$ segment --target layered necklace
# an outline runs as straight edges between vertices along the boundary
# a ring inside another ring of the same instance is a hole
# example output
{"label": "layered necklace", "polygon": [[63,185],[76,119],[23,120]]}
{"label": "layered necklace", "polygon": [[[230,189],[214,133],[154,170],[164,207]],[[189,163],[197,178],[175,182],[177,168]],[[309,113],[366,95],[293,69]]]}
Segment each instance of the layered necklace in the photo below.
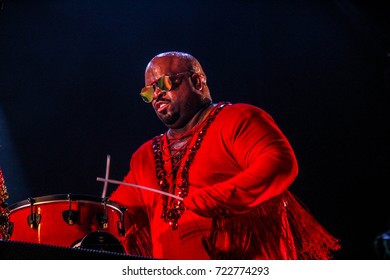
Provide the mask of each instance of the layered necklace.
{"label": "layered necklace", "polygon": [[[159,187],[162,191],[174,194],[182,198],[188,197],[189,189],[189,169],[195,157],[196,153],[199,149],[209,127],[214,120],[216,116],[225,106],[231,104],[227,102],[220,102],[201,123],[195,126],[188,132],[177,138],[169,139],[167,133],[162,134],[153,138],[153,142],[152,146],[154,155],[156,170],[156,176]],[[176,198],[172,198],[167,196],[162,196],[163,201],[161,218],[170,225],[173,230],[178,229],[178,221],[185,211],[185,207],[183,201]],[[168,174],[165,164],[171,164],[170,172]]]}

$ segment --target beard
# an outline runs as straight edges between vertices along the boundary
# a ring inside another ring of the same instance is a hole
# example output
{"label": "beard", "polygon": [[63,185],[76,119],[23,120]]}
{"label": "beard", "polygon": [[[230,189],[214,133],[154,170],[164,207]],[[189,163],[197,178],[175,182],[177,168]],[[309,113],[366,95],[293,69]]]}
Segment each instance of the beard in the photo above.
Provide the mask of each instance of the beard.
{"label": "beard", "polygon": [[166,109],[157,114],[158,118],[160,119],[162,123],[171,128],[179,129],[183,127],[200,111],[207,107],[212,102],[210,98],[205,97],[201,96],[201,97],[193,99],[188,99],[184,105],[184,107],[178,113],[176,110],[170,111]]}
{"label": "beard", "polygon": [[175,123],[179,118],[180,117],[179,113],[175,112],[171,114],[169,114],[169,113],[165,115],[160,116],[159,114],[159,116],[160,120],[166,125],[171,125]]}

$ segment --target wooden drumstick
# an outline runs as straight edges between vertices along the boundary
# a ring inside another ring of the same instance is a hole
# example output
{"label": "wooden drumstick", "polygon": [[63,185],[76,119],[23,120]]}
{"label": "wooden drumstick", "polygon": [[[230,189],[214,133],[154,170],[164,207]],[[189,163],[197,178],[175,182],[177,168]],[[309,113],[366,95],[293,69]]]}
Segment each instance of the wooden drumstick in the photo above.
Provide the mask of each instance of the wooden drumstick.
{"label": "wooden drumstick", "polygon": [[104,178],[97,177],[97,181],[105,182],[105,184],[107,183],[120,184],[124,185],[138,188],[154,192],[168,196],[175,198],[179,200],[183,201],[183,198],[170,193],[155,189],[139,185],[129,183],[121,181],[108,179]]}
{"label": "wooden drumstick", "polygon": [[105,180],[102,194],[102,198],[105,198],[106,196],[108,181],[107,181],[109,177],[110,163],[110,155],[107,155],[106,171],[105,176]]}

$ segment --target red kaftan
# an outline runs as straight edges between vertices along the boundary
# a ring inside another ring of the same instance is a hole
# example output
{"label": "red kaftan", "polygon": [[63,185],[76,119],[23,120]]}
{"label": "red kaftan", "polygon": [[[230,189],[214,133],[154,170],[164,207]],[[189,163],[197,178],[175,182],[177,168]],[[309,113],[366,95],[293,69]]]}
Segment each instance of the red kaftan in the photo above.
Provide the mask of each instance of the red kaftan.
{"label": "red kaftan", "polygon": [[[128,253],[164,259],[207,259],[211,258],[234,259],[329,259],[332,250],[338,249],[337,241],[301,206],[287,189],[295,179],[298,170],[296,158],[288,141],[268,114],[259,108],[245,104],[228,105],[220,111],[210,125],[190,166],[188,178],[190,183],[189,196],[183,199],[187,209],[178,221],[178,229],[174,230],[161,218],[162,208],[162,195],[137,188],[122,185],[111,195],[110,200],[128,207],[129,221],[126,226],[128,235],[125,244]],[[126,182],[158,189],[152,139],[141,146],[132,156],[129,173],[125,178]],[[164,160],[169,158],[164,148],[167,142],[163,135],[162,137]],[[169,160],[164,166],[168,175],[173,169]],[[198,136],[195,131],[190,142],[190,148]]]}

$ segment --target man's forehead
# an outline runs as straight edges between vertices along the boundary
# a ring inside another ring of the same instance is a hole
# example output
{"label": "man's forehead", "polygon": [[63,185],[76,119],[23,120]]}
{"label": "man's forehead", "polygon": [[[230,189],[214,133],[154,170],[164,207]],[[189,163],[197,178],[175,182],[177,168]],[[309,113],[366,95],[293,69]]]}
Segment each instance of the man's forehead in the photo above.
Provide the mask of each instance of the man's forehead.
{"label": "man's forehead", "polygon": [[146,84],[153,82],[159,78],[163,75],[172,74],[183,72],[188,70],[189,68],[188,62],[182,60],[176,57],[155,57],[148,65],[145,74],[145,80]]}

